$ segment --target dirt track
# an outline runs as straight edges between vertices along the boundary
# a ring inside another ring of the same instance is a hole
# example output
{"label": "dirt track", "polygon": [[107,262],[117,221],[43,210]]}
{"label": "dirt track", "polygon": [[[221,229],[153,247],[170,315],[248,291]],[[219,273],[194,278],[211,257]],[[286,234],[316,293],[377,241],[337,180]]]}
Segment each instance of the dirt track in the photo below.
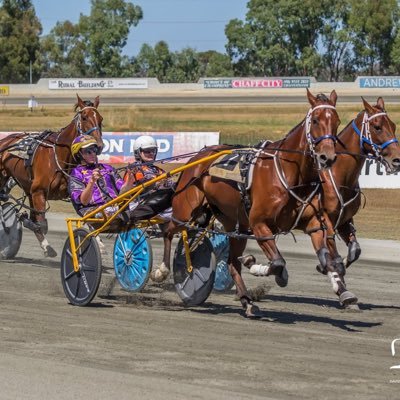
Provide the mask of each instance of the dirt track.
{"label": "dirt track", "polygon": [[[205,306],[189,309],[183,307],[171,284],[159,286],[150,283],[142,294],[130,294],[112,286],[113,270],[106,267],[99,295],[90,307],[80,308],[68,304],[62,290],[59,269],[60,254],[55,260],[44,259],[30,232],[25,230],[22,247],[15,263],[0,261],[0,399],[214,399],[399,399],[400,370],[390,370],[390,366],[400,363],[400,344],[396,356],[392,357],[390,346],[393,339],[400,338],[399,250],[395,242],[363,241],[362,245],[368,257],[374,255],[378,262],[365,258],[349,271],[347,282],[349,288],[359,296],[361,312],[351,312],[340,309],[327,280],[315,271],[316,262],[308,241],[302,240],[296,245],[287,237],[281,246],[289,268],[289,286],[284,289],[278,287],[268,278],[257,278],[245,275],[250,287],[261,285],[264,295],[258,303],[264,314],[263,319],[256,321],[246,320],[233,294],[212,294]],[[48,237],[59,251],[62,247],[66,233],[53,233]],[[110,257],[106,257],[104,264],[111,268]],[[113,241],[108,241],[108,248],[111,253]]]}

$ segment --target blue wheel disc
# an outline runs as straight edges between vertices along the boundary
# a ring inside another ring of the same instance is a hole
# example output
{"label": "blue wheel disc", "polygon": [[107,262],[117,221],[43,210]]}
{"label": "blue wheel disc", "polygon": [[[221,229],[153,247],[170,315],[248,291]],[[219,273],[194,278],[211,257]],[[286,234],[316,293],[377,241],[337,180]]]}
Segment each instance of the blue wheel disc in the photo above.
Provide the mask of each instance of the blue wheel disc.
{"label": "blue wheel disc", "polygon": [[139,291],[144,287],[148,280],[152,264],[152,253],[150,241],[146,236],[144,232],[139,229],[135,228],[132,230],[118,234],[115,240],[113,253],[114,267],[116,277],[122,287],[126,290],[134,292]]}
{"label": "blue wheel disc", "polygon": [[229,290],[234,286],[234,282],[229,272],[228,264],[227,263],[229,255],[229,239],[226,235],[222,234],[214,234],[210,236],[210,240],[213,246],[216,257],[217,264],[214,285],[213,289],[217,291],[225,291]]}

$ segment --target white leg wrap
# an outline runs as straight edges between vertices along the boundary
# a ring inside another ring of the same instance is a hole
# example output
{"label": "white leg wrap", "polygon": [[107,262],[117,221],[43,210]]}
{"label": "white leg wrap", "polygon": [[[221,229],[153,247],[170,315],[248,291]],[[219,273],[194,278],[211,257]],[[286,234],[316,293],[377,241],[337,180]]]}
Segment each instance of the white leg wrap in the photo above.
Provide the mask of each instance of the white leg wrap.
{"label": "white leg wrap", "polygon": [[339,284],[337,283],[342,281],[341,280],[337,272],[328,272],[328,278],[330,279],[334,292],[337,293],[339,289]]}
{"label": "white leg wrap", "polygon": [[41,242],[40,241],[40,245],[44,252],[45,251],[46,253],[47,249],[47,246],[48,248],[49,244],[46,238]]}
{"label": "white leg wrap", "polygon": [[166,266],[164,262],[162,262],[159,267],[151,272],[150,277],[153,281],[158,282],[163,282],[168,276],[170,272],[170,271]]}
{"label": "white leg wrap", "polygon": [[250,268],[249,270],[250,274],[257,276],[267,276],[270,268],[271,267],[267,265],[257,264],[253,264]]}

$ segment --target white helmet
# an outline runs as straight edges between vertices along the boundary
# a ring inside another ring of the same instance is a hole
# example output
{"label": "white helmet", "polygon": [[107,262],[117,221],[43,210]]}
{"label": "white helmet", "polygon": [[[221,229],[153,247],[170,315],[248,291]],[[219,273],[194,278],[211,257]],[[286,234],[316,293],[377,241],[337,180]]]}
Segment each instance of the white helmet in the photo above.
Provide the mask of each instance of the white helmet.
{"label": "white helmet", "polygon": [[141,136],[136,139],[133,147],[134,153],[136,160],[140,160],[141,159],[140,154],[141,151],[145,149],[155,149],[156,151],[156,156],[158,148],[155,139],[151,136],[145,135]]}

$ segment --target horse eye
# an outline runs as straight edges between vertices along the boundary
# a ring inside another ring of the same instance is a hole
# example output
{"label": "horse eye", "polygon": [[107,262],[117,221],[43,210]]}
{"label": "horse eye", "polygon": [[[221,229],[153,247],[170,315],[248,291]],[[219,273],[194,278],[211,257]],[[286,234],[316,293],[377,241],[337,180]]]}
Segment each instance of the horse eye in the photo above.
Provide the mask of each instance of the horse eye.
{"label": "horse eye", "polygon": [[318,119],[314,118],[312,122],[313,122],[313,124],[317,125],[318,123]]}
{"label": "horse eye", "polygon": [[382,127],[378,125],[374,125],[374,129],[379,132],[382,130]]}

